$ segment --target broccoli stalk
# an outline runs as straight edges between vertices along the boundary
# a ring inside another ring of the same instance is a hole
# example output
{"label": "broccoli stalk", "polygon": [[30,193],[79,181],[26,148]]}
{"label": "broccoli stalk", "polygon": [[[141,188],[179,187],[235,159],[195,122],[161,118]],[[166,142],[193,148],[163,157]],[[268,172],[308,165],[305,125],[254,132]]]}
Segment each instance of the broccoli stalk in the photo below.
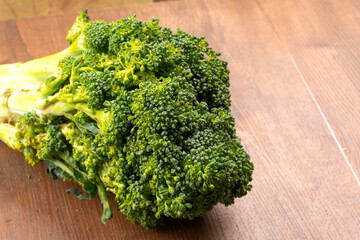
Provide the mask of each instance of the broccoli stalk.
{"label": "broccoli stalk", "polygon": [[0,66],[0,94],[2,102],[2,106],[0,114],[0,118],[3,122],[12,116],[17,117],[27,112],[33,111],[44,114],[63,115],[63,108],[68,107],[67,111],[72,108],[63,103],[53,104],[46,104],[46,97],[57,91],[68,78],[67,70],[72,68],[67,58],[79,56],[84,49],[83,42],[83,35],[81,35],[66,49],[58,53],[24,63],[20,63],[8,64]]}
{"label": "broccoli stalk", "polygon": [[17,141],[18,141],[15,135],[18,130],[13,125],[7,124],[0,124],[0,139],[5,143],[11,148],[16,149]]}
{"label": "broccoli stalk", "polygon": [[230,112],[229,73],[226,62],[219,59],[220,54],[213,51],[203,37],[198,38],[179,30],[174,34],[170,29],[160,27],[157,19],[147,22],[136,20],[134,16],[109,23],[100,20],[91,22],[85,10],[77,18],[66,38],[70,45],[67,49],[52,55],[24,63],[0,65],[0,139],[10,147],[24,153],[25,159],[33,166],[39,162],[46,162],[48,172],[53,179],[77,182],[86,194],[77,189],[70,189],[66,191],[82,199],[90,199],[98,194],[104,208],[102,222],[112,217],[106,191],[112,191],[118,204],[118,208],[130,220],[150,229],[163,222],[165,217],[192,219],[203,215],[219,202],[230,206],[235,198],[245,196],[251,188],[253,165],[236,135],[234,120]]}

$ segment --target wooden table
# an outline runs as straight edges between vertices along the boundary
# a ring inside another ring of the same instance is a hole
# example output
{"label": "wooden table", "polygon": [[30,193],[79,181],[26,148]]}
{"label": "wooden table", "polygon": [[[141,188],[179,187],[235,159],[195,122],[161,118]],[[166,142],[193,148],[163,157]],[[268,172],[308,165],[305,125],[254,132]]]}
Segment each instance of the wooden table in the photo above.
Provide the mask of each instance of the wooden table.
{"label": "wooden table", "polygon": [[[246,197],[237,200],[234,205],[227,207],[219,205],[203,217],[192,221],[182,220],[169,220],[164,227],[160,227],[153,231],[148,231],[127,221],[121,213],[114,211],[114,218],[105,226],[100,221],[102,210],[98,197],[91,201],[82,201],[64,192],[74,184],[51,180],[45,172],[45,166],[41,164],[33,168],[28,165],[21,154],[7,148],[4,144],[0,144],[0,239],[360,239],[360,183],[358,179],[360,168],[360,4],[355,0],[330,1],[320,0],[238,0],[198,0],[191,1],[165,2],[139,6],[96,11],[90,11],[92,19],[104,19],[110,21],[136,13],[139,19],[148,20],[153,16],[160,18],[162,25],[174,29],[179,28],[196,35],[204,35],[214,49],[223,53],[222,58],[228,61],[231,73],[232,112],[236,119],[237,132],[255,165],[253,189]],[[50,54],[66,47],[65,36],[76,15],[66,14],[56,16],[14,20],[0,22],[0,63],[24,61]],[[116,203],[111,199],[113,210]]]}
{"label": "wooden table", "polygon": [[[0,20],[4,20],[20,18],[38,16],[44,16],[52,14],[61,14],[66,13],[77,12],[81,11],[86,8],[90,10],[97,9],[120,7],[124,6],[141,4],[154,2],[154,0],[85,0],[42,0],[0,0]],[[155,0],[158,1],[165,1],[163,0]]]}

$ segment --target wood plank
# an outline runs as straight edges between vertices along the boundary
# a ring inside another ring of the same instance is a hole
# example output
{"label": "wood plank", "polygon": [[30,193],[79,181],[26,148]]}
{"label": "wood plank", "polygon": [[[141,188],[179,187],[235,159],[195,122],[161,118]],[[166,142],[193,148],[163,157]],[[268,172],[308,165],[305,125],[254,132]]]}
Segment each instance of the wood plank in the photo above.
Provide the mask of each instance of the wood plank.
{"label": "wood plank", "polygon": [[[235,117],[238,134],[251,156],[255,166],[253,189],[248,195],[229,207],[218,205],[204,217],[193,220],[168,220],[165,226],[149,232],[131,223],[119,212],[114,212],[114,217],[106,226],[100,223],[101,207],[98,198],[91,201],[82,201],[64,193],[66,189],[75,185],[52,180],[46,175],[44,164],[32,168],[26,164],[21,154],[7,148],[4,144],[0,144],[0,239],[52,239],[306,239],[310,238],[327,239],[355,239],[360,236],[358,203],[360,196],[360,190],[344,161],[323,120],[289,57],[286,50],[278,40],[271,26],[255,1],[245,0],[240,2],[235,0],[215,1],[196,1],[159,3],[143,6],[89,12],[94,19],[115,20],[135,12],[139,19],[148,20],[153,16],[160,18],[162,25],[174,29],[179,28],[197,35],[205,35],[214,49],[223,53],[223,58],[228,61],[231,72],[232,111]],[[6,36],[0,36],[0,63],[22,61],[43,56],[60,50],[66,46],[65,35],[76,15],[66,15],[0,22],[0,30],[6,30]],[[115,202],[111,197],[111,206],[115,209]],[[27,173],[33,176],[27,180]],[[35,37],[33,32],[39,32]]]}
{"label": "wood plank", "polygon": [[282,42],[286,47],[293,58],[330,125],[345,155],[344,165],[347,157],[356,175],[360,176],[360,110],[359,106],[360,100],[360,70],[359,66],[360,56],[360,6],[358,1],[349,0],[339,1],[330,1],[326,0],[316,1],[307,0],[301,1],[290,0],[285,2],[276,0],[267,0],[259,2]]}
{"label": "wood plank", "polygon": [[139,4],[150,3],[154,0],[92,0],[84,1],[62,0],[35,0],[37,1],[29,0],[0,0],[0,20],[3,20],[19,18],[39,16],[47,16],[45,15],[64,13],[77,12],[81,11],[86,8],[91,9],[99,9],[133,5]]}

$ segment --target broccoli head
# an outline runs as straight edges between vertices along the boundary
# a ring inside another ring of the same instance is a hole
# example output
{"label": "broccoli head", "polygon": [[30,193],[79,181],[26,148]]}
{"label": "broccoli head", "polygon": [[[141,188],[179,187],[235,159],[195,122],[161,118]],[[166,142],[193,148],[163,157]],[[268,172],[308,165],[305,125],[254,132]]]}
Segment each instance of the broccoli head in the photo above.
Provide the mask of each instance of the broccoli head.
{"label": "broccoli head", "polygon": [[179,30],[174,34],[170,29],[160,27],[158,18],[146,23],[136,19],[135,15],[110,23],[100,20],[90,22],[87,11],[82,11],[66,36],[70,46],[59,53],[24,63],[9,64],[0,66],[0,96],[2,101],[0,119],[0,138],[9,146],[24,153],[26,160],[32,165],[45,161],[51,178],[77,182],[84,190],[72,189],[67,191],[82,199],[90,199],[98,194],[104,207],[102,222],[112,217],[106,191],[112,192],[118,204],[118,208],[130,220],[150,229],[163,222],[165,217],[192,219],[203,215],[218,203],[229,205],[234,203],[234,199],[246,195],[251,188],[253,165],[236,135],[234,119],[230,111],[229,72],[226,61],[219,60],[220,54],[211,49],[203,37],[196,37]]}

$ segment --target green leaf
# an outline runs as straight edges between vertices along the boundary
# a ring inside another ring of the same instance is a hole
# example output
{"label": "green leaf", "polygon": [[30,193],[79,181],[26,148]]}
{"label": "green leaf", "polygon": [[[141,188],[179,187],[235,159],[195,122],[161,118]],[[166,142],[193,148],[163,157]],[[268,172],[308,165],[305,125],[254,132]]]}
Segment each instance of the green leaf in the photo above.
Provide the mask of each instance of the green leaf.
{"label": "green leaf", "polygon": [[53,163],[48,161],[45,161],[45,162],[47,166],[48,167],[47,172],[51,177],[54,180],[61,179],[66,177],[70,175],[64,171],[64,170],[57,166]]}
{"label": "green leaf", "polygon": [[70,188],[72,189],[67,189],[66,192],[67,193],[69,194],[70,193],[77,197],[78,198],[82,200],[91,200],[92,197],[90,195],[86,195],[82,194],[80,190],[75,188]]}
{"label": "green leaf", "polygon": [[74,122],[80,131],[84,133],[89,133],[95,135],[99,134],[100,133],[100,129],[97,127],[95,123],[87,123],[83,124],[78,122],[74,116],[68,113],[64,113],[65,117],[69,119]]}

